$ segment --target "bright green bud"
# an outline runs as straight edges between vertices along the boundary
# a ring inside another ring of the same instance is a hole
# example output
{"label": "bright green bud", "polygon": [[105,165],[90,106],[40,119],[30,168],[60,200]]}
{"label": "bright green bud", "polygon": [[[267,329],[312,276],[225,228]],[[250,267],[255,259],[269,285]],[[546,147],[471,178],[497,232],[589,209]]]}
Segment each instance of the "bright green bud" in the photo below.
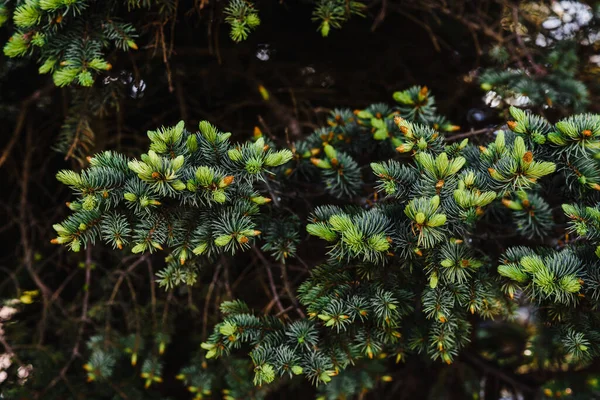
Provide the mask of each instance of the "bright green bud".
{"label": "bright green bud", "polygon": [[226,196],[224,191],[222,190],[216,190],[212,192],[212,194],[213,200],[217,202],[218,203],[224,203],[226,200]]}
{"label": "bright green bud", "polygon": [[245,168],[248,173],[253,174],[257,174],[261,172],[263,164],[262,160],[259,159],[255,157],[253,157],[247,161]]}
{"label": "bright green bud", "polygon": [[208,248],[208,244],[206,243],[201,243],[191,251],[196,255],[200,255],[204,253],[207,249]]}
{"label": "bright green bud", "polygon": [[563,146],[567,144],[567,142],[559,132],[552,132],[548,134],[548,140],[557,145]]}
{"label": "bright green bud", "polygon": [[202,343],[201,343],[200,347],[205,350],[211,350],[215,348],[216,346],[216,344],[204,342]]}
{"label": "bright green bud", "polygon": [[206,359],[210,359],[216,356],[217,352],[216,349],[212,349],[208,351],[207,350],[206,356],[205,354]]}
{"label": "bright green bud", "polygon": [[63,225],[59,224],[56,224],[52,225],[54,230],[59,234],[68,234],[70,233]]}
{"label": "bright green bud", "polygon": [[273,167],[281,164],[282,155],[278,153],[270,153],[265,159],[264,164],[265,162],[265,165]]}
{"label": "bright green bud", "polygon": [[395,101],[402,104],[409,105],[414,104],[414,102],[408,91],[403,91],[399,92],[395,92],[393,93],[393,97]]}
{"label": "bright green bud", "polygon": [[381,129],[377,129],[373,135],[373,138],[376,140],[385,140],[388,136],[389,138],[389,134],[386,128],[379,128]]}
{"label": "bright green bud", "polygon": [[[292,152],[288,149],[284,149],[277,152],[269,154],[265,160],[265,165],[273,167],[279,166],[284,164],[291,160],[293,156]],[[269,159],[272,155],[273,159]]]}
{"label": "bright green bud", "polygon": [[319,378],[322,382],[327,383],[329,383],[330,382],[332,378],[329,376],[328,372],[322,372],[319,376]]}
{"label": "bright green bud", "polygon": [[175,190],[180,191],[184,190],[186,187],[185,183],[180,180],[177,180],[173,182],[172,181],[171,185]]}
{"label": "bright green bud", "polygon": [[264,151],[265,143],[264,138],[261,136],[255,141],[253,145],[255,149],[259,152],[263,152]]}
{"label": "bright green bud", "polygon": [[260,23],[260,19],[258,15],[255,13],[251,13],[246,16],[246,22],[249,27],[253,28],[257,27]]}
{"label": "bright green bud", "polygon": [[89,195],[85,197],[82,203],[82,205],[83,209],[89,211],[95,209],[97,204],[97,201],[95,197],[91,195]]}
{"label": "bright green bud", "polygon": [[361,110],[356,114],[358,118],[363,119],[371,119],[374,117],[373,114],[368,111],[364,110]]}
{"label": "bright green bud", "polygon": [[218,246],[222,247],[227,245],[232,239],[233,238],[229,235],[221,235],[215,239],[215,244]]}
{"label": "bright green bud", "polygon": [[446,215],[442,214],[435,214],[431,216],[427,222],[427,226],[433,227],[437,227],[445,224],[446,222]]}
{"label": "bright green bud", "polygon": [[256,197],[251,197],[250,200],[259,205],[263,205],[272,201],[270,200],[272,199],[261,196],[254,196]]}
{"label": "bright green bud", "polygon": [[573,275],[567,275],[569,276],[564,276],[560,279],[559,284],[562,289],[567,292],[572,293],[577,293],[581,289],[581,285],[577,277]]}
{"label": "bright green bud", "polygon": [[380,234],[373,236],[368,239],[368,243],[369,245],[373,250],[382,252],[388,250],[390,246],[390,244],[384,236],[383,234]]}
{"label": "bright green bud", "polygon": [[349,216],[345,214],[333,214],[329,219],[329,223],[333,228],[334,230],[339,231],[344,231],[348,230],[354,226]]}
{"label": "bright green bud", "polygon": [[321,27],[321,33],[323,37],[327,37],[330,31],[330,26],[329,22],[325,20],[325,21],[322,22]]}
{"label": "bright green bud", "polygon": [[327,157],[331,160],[337,158],[337,154],[336,150],[330,145],[328,144],[324,146],[324,151]]}
{"label": "bright green bud", "polygon": [[194,153],[198,148],[198,143],[197,138],[195,134],[188,136],[186,143],[187,146],[189,151],[192,153]]}
{"label": "bright green bud", "polygon": [[181,155],[172,160],[172,164],[173,170],[176,171],[180,169],[182,167],[185,160],[183,155]]}
{"label": "bright green bud", "polygon": [[237,326],[228,322],[224,322],[219,328],[219,331],[222,335],[227,336],[233,335],[237,330]]}
{"label": "bright green bud", "polygon": [[329,161],[321,159],[315,158],[311,158],[310,160],[312,164],[319,168],[324,169],[331,169],[332,166],[331,165]]}
{"label": "bright green bud", "polygon": [[521,203],[514,201],[506,199],[503,199],[502,202],[503,205],[512,210],[519,211],[523,209],[523,207]]}
{"label": "bright green bud", "polygon": [[337,239],[337,234],[325,225],[322,223],[318,223],[314,224],[308,224],[306,228],[307,232],[311,235],[316,236],[327,241],[332,242]]}
{"label": "bright green bud", "polygon": [[45,74],[51,72],[56,64],[57,60],[54,58],[49,58],[44,61],[44,62],[39,68],[39,70],[38,70],[40,74]]}
{"label": "bright green bud", "polygon": [[88,65],[91,68],[97,70],[109,70],[112,68],[111,64],[110,64],[104,60],[97,58],[89,62]]}
{"label": "bright green bud", "polygon": [[233,161],[237,161],[241,160],[243,155],[241,151],[238,149],[230,149],[229,151],[228,149],[228,154],[229,158]]}
{"label": "bright green bud", "polygon": [[138,201],[137,200],[137,196],[133,193],[128,192],[124,194],[124,198],[129,201],[132,202]]}
{"label": "bright green bud", "polygon": [[437,287],[438,281],[438,276],[436,272],[433,272],[430,278],[429,283],[431,289],[435,289]]}
{"label": "bright green bud", "polygon": [[145,242],[135,245],[132,249],[132,253],[136,254],[145,251],[147,247],[147,245]]}
{"label": "bright green bud", "polygon": [[69,85],[76,78],[80,71],[80,68],[74,68],[64,67],[66,68],[61,68],[54,71],[53,76],[53,80],[56,86],[63,87]]}
{"label": "bright green bud", "polygon": [[81,243],[79,239],[73,239],[71,243],[71,250],[75,252],[79,252],[81,248]]}
{"label": "bright green bud", "polygon": [[213,183],[214,178],[214,174],[211,168],[206,166],[201,166],[196,170],[195,175],[196,178],[200,185],[200,186],[207,187]]}

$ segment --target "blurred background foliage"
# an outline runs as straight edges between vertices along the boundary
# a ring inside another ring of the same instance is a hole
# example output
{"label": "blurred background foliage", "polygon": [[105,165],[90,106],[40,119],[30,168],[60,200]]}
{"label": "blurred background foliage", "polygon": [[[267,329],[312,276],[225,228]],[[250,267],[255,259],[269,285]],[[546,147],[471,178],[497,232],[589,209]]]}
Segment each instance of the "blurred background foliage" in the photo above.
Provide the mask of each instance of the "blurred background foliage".
{"label": "blurred background foliage", "polygon": [[[455,134],[486,142],[492,130],[507,114],[508,105],[525,106],[553,120],[577,111],[598,112],[599,8],[595,1],[502,1],[375,0],[354,5],[354,12],[335,14],[334,5],[323,1],[254,1],[253,3],[213,0],[89,1],[85,9],[99,21],[117,21],[131,28],[131,43],[119,36],[104,48],[84,50],[102,54],[102,62],[91,78],[86,75],[70,81],[39,73],[43,49],[28,49],[22,57],[5,50],[0,58],[0,239],[5,249],[0,256],[0,392],[4,398],[432,398],[432,399],[547,397],[592,398],[600,384],[596,362],[580,373],[569,370],[544,352],[553,345],[543,342],[542,328],[524,306],[515,322],[482,322],[474,329],[468,351],[450,366],[410,357],[405,363],[356,369],[318,390],[303,382],[287,381],[278,386],[255,389],[246,360],[229,360],[223,366],[223,387],[235,386],[240,393],[190,393],[177,377],[182,367],[197,359],[196,365],[206,366],[197,346],[219,319],[218,305],[234,296],[267,313],[274,307],[260,268],[264,261],[251,251],[203,270],[196,284],[167,291],[157,287],[154,275],[164,262],[158,256],[121,256],[99,246],[77,255],[51,245],[52,222],[66,217],[69,191],[56,181],[54,171],[88,165],[86,158],[98,150],[116,149],[131,155],[147,147],[146,131],[184,119],[190,127],[205,119],[242,140],[259,130],[277,138],[299,140],[323,125],[329,112],[336,107],[362,108],[389,98],[391,93],[412,85],[426,85],[435,91],[438,109],[461,127]],[[130,355],[115,360],[120,380],[86,382],[90,377],[84,368],[99,334],[118,332],[130,354],[142,348],[135,335],[143,327],[147,354],[156,354],[132,364]],[[11,43],[37,22],[19,27],[12,17],[16,9],[32,1],[0,1],[0,43]],[[57,23],[70,24],[74,32],[87,29],[73,10]],[[310,242],[304,242],[297,249],[303,261],[311,265],[315,255]],[[294,260],[289,267],[295,279],[303,279],[304,267]],[[153,380],[154,362],[161,364],[160,379]],[[574,397],[582,387],[588,397]]]}

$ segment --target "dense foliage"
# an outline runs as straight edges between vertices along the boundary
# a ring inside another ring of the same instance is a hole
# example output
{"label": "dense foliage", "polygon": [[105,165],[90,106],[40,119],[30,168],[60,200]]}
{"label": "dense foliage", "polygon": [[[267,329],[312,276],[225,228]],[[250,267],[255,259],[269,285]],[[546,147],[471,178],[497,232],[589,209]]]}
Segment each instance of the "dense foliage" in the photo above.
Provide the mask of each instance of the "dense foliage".
{"label": "dense foliage", "polygon": [[[110,151],[90,159],[90,167],[80,174],[62,170],[57,177],[82,196],[69,206],[77,211],[63,223],[54,226],[59,236],[53,240],[76,251],[99,238],[119,249],[130,243],[132,253],[168,249],[167,267],[158,273],[159,283],[169,288],[181,283],[194,284],[196,273],[223,251],[232,254],[251,246],[264,229],[282,233],[266,236],[262,245],[281,263],[294,256],[301,232],[285,218],[272,220],[276,209],[288,218],[293,217],[285,195],[280,195],[263,227],[251,220],[270,199],[258,194],[249,185],[261,177],[267,190],[299,185],[304,181],[320,183],[326,193],[344,202],[311,209],[305,231],[329,243],[326,259],[310,268],[310,276],[298,286],[298,318],[286,320],[271,316],[256,316],[243,301],[227,301],[220,306],[225,318],[202,346],[207,360],[247,348],[254,366],[254,384],[260,386],[281,377],[303,375],[315,384],[325,383],[362,359],[389,357],[398,362],[417,353],[451,364],[468,342],[474,321],[471,314],[483,319],[510,318],[520,301],[536,305],[538,318],[549,327],[541,334],[556,344],[552,357],[583,366],[598,355],[598,304],[600,284],[593,232],[600,222],[599,211],[589,201],[597,196],[599,166],[594,156],[600,145],[600,115],[578,114],[553,125],[539,117],[512,107],[508,130],[497,130],[495,140],[485,147],[468,145],[468,139],[448,144],[440,130],[454,128],[436,113],[434,100],[425,86],[394,94],[398,107],[378,103],[359,111],[333,110],[328,127],[293,145],[294,155],[288,150],[273,151],[262,135],[242,145],[234,145],[205,121],[200,124],[201,135],[185,132],[183,124],[149,133],[151,149],[138,160],[129,161]],[[523,237],[542,242],[554,230],[554,217],[549,202],[566,201],[562,209],[572,222],[568,227],[591,242],[544,247],[509,246],[497,261],[474,236],[478,222],[511,224]],[[135,345],[106,345],[106,338],[94,337],[98,342],[86,367],[90,380],[112,379],[115,354],[132,352],[137,356]],[[191,391],[214,392],[218,387],[210,368],[198,378],[199,371],[191,365],[180,374]],[[148,384],[160,379],[160,361],[148,358],[142,373]],[[374,185],[380,196],[359,208],[352,201],[369,184]],[[553,197],[545,196],[544,182],[564,182]],[[371,174],[362,175],[357,156],[370,161]],[[281,173],[267,173],[263,168],[279,166]],[[391,158],[394,150],[412,157]]]}
{"label": "dense foliage", "polygon": [[[538,2],[350,1],[326,0],[271,4],[260,0],[188,1],[0,0],[0,21],[6,40],[0,66],[0,119],[14,127],[0,152],[3,193],[0,210],[7,222],[0,229],[0,241],[15,245],[1,258],[0,305],[0,397],[10,399],[152,399],[389,398],[473,399],[596,398],[600,395],[600,122],[595,92],[598,11],[591,5],[568,1]],[[303,58],[303,44],[314,58]]]}

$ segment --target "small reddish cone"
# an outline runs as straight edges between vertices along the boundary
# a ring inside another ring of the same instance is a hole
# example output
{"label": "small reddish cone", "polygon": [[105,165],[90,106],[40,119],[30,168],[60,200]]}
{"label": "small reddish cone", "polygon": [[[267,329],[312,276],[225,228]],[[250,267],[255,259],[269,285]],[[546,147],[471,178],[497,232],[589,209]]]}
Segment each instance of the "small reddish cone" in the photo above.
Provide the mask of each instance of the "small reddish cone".
{"label": "small reddish cone", "polygon": [[585,137],[590,137],[592,134],[591,130],[587,130],[587,129],[582,131],[582,135]]}
{"label": "small reddish cone", "polygon": [[153,172],[151,175],[152,178],[154,179],[158,179],[160,176],[161,175],[157,172]]}
{"label": "small reddish cone", "polygon": [[530,162],[533,160],[533,155],[531,151],[527,151],[523,156],[523,159],[524,161],[529,163]]}
{"label": "small reddish cone", "polygon": [[234,176],[227,176],[223,178],[223,183],[225,186],[229,186],[234,180]]}
{"label": "small reddish cone", "polygon": [[507,124],[510,129],[513,130],[516,128],[518,123],[515,121],[508,121]]}

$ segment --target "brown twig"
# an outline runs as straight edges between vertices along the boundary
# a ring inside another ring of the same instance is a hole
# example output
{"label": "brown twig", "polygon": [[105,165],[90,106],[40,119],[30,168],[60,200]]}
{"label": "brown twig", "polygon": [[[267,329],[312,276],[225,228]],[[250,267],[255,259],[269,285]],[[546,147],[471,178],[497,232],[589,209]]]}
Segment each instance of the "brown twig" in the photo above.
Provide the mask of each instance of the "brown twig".
{"label": "brown twig", "polygon": [[202,340],[205,341],[208,327],[208,315],[210,302],[214,288],[216,284],[218,277],[222,267],[220,262],[216,267],[214,272],[213,277],[208,289],[207,294],[205,298],[205,302],[203,312]]}
{"label": "brown twig", "polygon": [[267,272],[269,282],[269,286],[271,290],[274,300],[280,312],[280,313],[284,313],[284,308],[280,300],[278,292],[276,288],[272,272],[270,263],[266,259],[259,249],[258,250],[254,245],[253,250],[254,252],[261,261]]}
{"label": "brown twig", "polygon": [[382,23],[386,16],[387,6],[387,0],[382,0],[381,5],[380,11],[374,21],[371,27],[372,32],[376,30],[378,26]]}
{"label": "brown twig", "polygon": [[43,398],[44,394],[55,386],[61,379],[66,380],[66,373],[75,359],[75,358],[79,356],[79,349],[83,335],[86,319],[87,321],[87,316],[89,304],[89,289],[91,281],[92,258],[91,257],[91,247],[86,248],[85,272],[84,295],[79,327],[76,340],[71,352],[71,355],[69,359],[60,371],[58,375],[52,380],[40,394],[38,398]]}
{"label": "brown twig", "polygon": [[36,91],[22,102],[13,133],[10,139],[0,157],[0,167],[5,163],[12,150],[16,143],[23,129],[27,114],[28,108],[30,105],[39,99],[44,95],[50,92],[55,88],[54,83],[44,88]]}
{"label": "brown twig", "polygon": [[484,128],[477,130],[473,130],[469,132],[459,133],[446,138],[447,141],[454,141],[469,137],[488,133],[492,132],[497,128]]}
{"label": "brown twig", "polygon": [[533,393],[536,389],[520,381],[509,373],[503,370],[496,366],[489,363],[484,359],[477,355],[475,355],[465,352],[460,357],[470,364],[474,365],[478,369],[483,370],[484,372],[497,377],[503,381],[520,390],[527,393]]}
{"label": "brown twig", "polygon": [[282,280],[284,284],[284,287],[290,299],[293,303],[295,307],[296,312],[298,313],[300,317],[304,318],[306,316],[300,307],[297,299],[292,290],[287,272],[287,268],[284,263],[280,263],[282,274]]}
{"label": "brown twig", "polygon": [[518,19],[518,7],[513,5],[512,10],[512,16],[514,27],[514,31],[515,37],[519,46],[525,54],[527,59],[537,75],[544,75],[547,73],[545,69],[535,62],[531,53],[525,44],[521,36],[518,31],[519,20]]}

